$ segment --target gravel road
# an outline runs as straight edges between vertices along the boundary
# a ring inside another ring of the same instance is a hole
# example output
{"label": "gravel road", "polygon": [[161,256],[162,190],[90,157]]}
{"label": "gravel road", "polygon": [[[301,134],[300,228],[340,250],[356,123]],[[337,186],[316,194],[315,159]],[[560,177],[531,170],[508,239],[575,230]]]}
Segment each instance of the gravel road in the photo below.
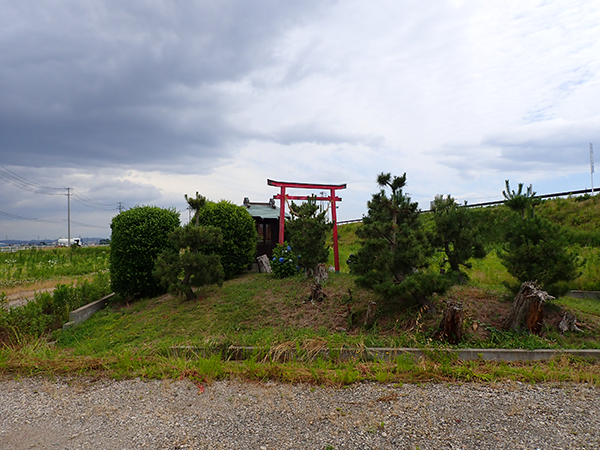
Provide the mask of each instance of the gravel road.
{"label": "gravel road", "polygon": [[0,382],[0,449],[254,449],[258,450],[297,449],[600,449],[600,389],[582,385],[527,385],[518,383],[478,384],[443,384],[401,385],[361,384],[339,389],[274,383],[216,382],[206,386],[198,386],[189,381],[126,381],[71,379],[25,379]]}

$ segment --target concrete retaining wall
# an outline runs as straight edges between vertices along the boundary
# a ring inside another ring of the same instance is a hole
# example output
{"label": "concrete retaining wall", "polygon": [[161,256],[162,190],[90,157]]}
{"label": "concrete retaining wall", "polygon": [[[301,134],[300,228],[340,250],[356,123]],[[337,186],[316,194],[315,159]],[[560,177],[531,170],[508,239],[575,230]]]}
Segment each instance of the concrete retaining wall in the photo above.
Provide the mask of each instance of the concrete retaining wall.
{"label": "concrete retaining wall", "polygon": [[566,295],[566,296],[580,299],[587,298],[593,299],[600,300],[600,291],[588,291],[574,290],[570,290]]}
{"label": "concrete retaining wall", "polygon": [[63,325],[63,329],[69,328],[82,322],[86,320],[94,313],[106,307],[108,300],[116,294],[112,293],[98,300],[83,306],[69,313],[69,321]]}
{"label": "concrete retaining wall", "polygon": [[374,348],[352,349],[324,349],[316,351],[298,351],[294,349],[284,350],[265,350],[252,347],[230,346],[232,347],[211,349],[187,346],[171,347],[172,355],[186,357],[205,357],[215,354],[221,354],[224,359],[235,360],[242,360],[254,357],[260,360],[269,360],[281,362],[298,360],[299,361],[310,361],[320,359],[340,362],[356,360],[365,361],[392,361],[404,355],[409,355],[415,358],[430,355],[449,355],[461,360],[512,361],[542,361],[565,355],[587,358],[600,359],[600,350],[591,349],[559,350],[548,349],[536,350],[508,349],[448,349],[426,350],[410,348]]}

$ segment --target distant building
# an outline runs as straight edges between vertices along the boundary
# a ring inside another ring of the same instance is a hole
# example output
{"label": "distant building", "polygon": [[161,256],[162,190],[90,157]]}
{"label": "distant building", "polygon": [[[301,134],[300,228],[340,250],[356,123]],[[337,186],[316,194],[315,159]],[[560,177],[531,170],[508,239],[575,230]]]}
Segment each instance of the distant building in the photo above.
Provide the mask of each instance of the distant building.
{"label": "distant building", "polygon": [[[257,256],[265,254],[271,259],[272,252],[279,240],[279,230],[280,208],[275,205],[275,201],[272,199],[267,203],[261,203],[251,202],[247,196],[244,200],[244,206],[253,218],[255,222],[258,235]],[[285,218],[289,218],[288,213]]]}

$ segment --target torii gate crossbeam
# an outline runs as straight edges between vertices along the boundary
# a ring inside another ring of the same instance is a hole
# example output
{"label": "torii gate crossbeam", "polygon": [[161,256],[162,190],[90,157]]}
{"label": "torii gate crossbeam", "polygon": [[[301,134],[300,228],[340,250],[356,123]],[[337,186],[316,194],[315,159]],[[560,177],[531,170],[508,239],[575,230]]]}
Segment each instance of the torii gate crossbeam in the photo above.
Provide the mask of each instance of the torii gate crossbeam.
{"label": "torii gate crossbeam", "polygon": [[339,258],[337,226],[337,220],[336,201],[343,200],[335,195],[335,190],[346,189],[346,184],[338,185],[301,183],[293,182],[281,182],[268,179],[267,182],[268,186],[280,187],[280,193],[272,197],[275,199],[280,199],[279,244],[284,242],[285,203],[286,198],[294,200],[307,200],[309,196],[286,196],[286,188],[314,189],[319,190],[329,190],[331,194],[327,197],[317,197],[318,200],[331,202],[333,229],[334,261],[335,269],[338,273],[340,269]]}

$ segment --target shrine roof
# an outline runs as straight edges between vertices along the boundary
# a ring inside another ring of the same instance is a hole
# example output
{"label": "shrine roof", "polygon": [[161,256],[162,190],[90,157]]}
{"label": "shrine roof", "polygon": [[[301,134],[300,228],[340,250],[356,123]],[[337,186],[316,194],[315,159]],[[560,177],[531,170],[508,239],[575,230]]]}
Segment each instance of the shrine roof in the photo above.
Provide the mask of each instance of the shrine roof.
{"label": "shrine roof", "polygon": [[[269,203],[262,203],[250,202],[245,200],[244,205],[252,217],[258,217],[262,219],[280,219],[280,208],[274,205],[273,202]],[[286,213],[286,218],[290,217],[288,213]]]}

